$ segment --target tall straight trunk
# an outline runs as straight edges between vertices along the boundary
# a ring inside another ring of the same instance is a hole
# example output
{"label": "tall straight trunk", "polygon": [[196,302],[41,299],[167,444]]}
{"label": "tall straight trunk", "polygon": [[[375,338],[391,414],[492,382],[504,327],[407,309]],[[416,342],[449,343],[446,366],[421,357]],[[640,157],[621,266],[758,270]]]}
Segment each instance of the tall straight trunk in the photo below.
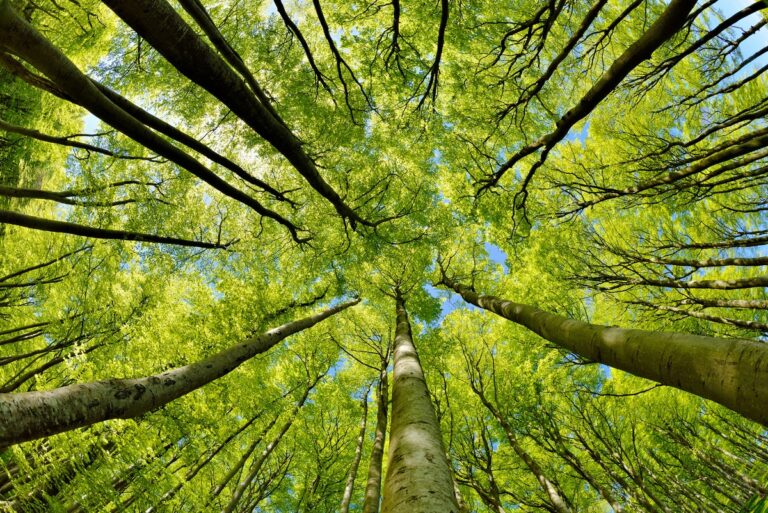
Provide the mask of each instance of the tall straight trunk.
{"label": "tall straight trunk", "polygon": [[442,442],[440,429],[415,346],[413,342],[404,300],[398,290],[396,298],[396,315],[397,323],[395,332],[392,411],[392,417],[387,475],[385,480],[382,513],[457,513],[459,509],[455,498],[451,471]]}
{"label": "tall straight trunk", "polygon": [[237,485],[233,491],[233,495],[228,503],[221,511],[223,513],[232,513],[238,505],[244,494],[256,477],[258,477],[261,470],[267,460],[293,424],[300,410],[304,405],[311,391],[325,374],[319,376],[308,386],[300,400],[290,413],[288,418],[279,431],[268,444],[261,453],[251,465],[248,473]]}
{"label": "tall straight trunk", "polygon": [[342,513],[348,513],[351,500],[354,488],[354,484],[362,455],[363,446],[365,441],[365,436],[367,424],[368,408],[368,395],[370,388],[369,386],[366,390],[362,400],[362,418],[353,461],[349,471],[339,511]]}
{"label": "tall straight trunk", "polygon": [[465,301],[503,317],[529,329],[547,340],[583,357],[665,385],[675,387],[721,404],[748,418],[768,426],[768,351],[768,345],[745,339],[729,339],[678,333],[650,331],[603,326],[566,318],[530,306],[491,296],[483,296],[443,275],[441,282],[461,295]]}
{"label": "tall straight trunk", "polygon": [[269,349],[288,336],[313,326],[319,322],[359,302],[355,300],[341,304],[317,314],[288,323],[246,340],[200,361],[148,377],[129,379],[116,379],[72,385],[46,391],[0,394],[0,447],[38,438],[116,418],[133,418],[158,408],[233,371],[242,363]]}
{"label": "tall straight trunk", "polygon": [[497,419],[502,426],[507,439],[516,454],[524,463],[529,470],[534,476],[542,489],[545,493],[554,511],[558,513],[571,513],[571,509],[559,485],[548,477],[545,472],[534,457],[523,447],[517,438],[508,422],[500,415],[495,414]]}
{"label": "tall straight trunk", "polygon": [[388,363],[388,359],[383,361],[377,391],[377,421],[375,431],[375,435],[369,465],[368,476],[363,505],[362,513],[378,513],[381,493],[381,484],[383,451],[386,438],[386,433],[388,418],[388,400],[389,400],[387,367]]}
{"label": "tall straight trunk", "polygon": [[508,421],[495,404],[487,398],[482,387],[475,386],[474,380],[470,379],[470,387],[488,410],[494,417],[502,428],[510,445],[515,453],[523,462],[536,479],[541,489],[545,493],[553,511],[557,513],[571,513],[571,509],[563,491],[555,480],[550,478],[534,457],[521,444]]}

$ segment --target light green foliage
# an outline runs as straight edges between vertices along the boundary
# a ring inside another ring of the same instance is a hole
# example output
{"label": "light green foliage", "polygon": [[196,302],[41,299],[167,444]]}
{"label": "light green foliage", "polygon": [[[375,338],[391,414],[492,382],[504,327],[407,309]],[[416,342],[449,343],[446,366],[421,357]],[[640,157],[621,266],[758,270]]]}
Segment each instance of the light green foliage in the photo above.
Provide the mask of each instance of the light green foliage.
{"label": "light green foliage", "polygon": [[[768,328],[765,250],[768,187],[766,79],[738,37],[764,16],[761,12],[669,64],[722,22],[717,1],[638,66],[552,149],[531,179],[524,205],[517,194],[541,151],[523,157],[494,187],[479,193],[484,182],[517,151],[553,131],[561,119],[665,10],[669,1],[607,1],[572,50],[545,76],[592,8],[594,2],[324,1],[319,3],[342,62],[332,53],[312,1],[282,2],[310,50],[317,73],[302,45],[269,0],[202,0],[212,20],[245,64],[323,178],[369,226],[346,219],[276,149],[99,1],[2,0],[87,74],[285,194],[287,202],[239,178],[229,168],[161,135],[229,183],[294,224],[308,241],[299,245],[285,229],[67,100],[30,84],[0,64],[0,121],[105,149],[111,155],[0,131],[0,187],[65,192],[74,204],[0,193],[0,209],[82,225],[227,245],[219,250],[97,239],[0,224],[0,393],[20,393],[113,378],[146,376],[201,360],[248,337],[359,295],[363,303],[284,342],[208,385],[137,419],[110,421],[0,450],[0,512],[220,511],[243,486],[235,511],[336,512],[355,451],[363,394],[369,394],[367,430],[350,510],[361,509],[376,417],[375,387],[394,332],[394,288],[406,296],[414,337],[460,494],[469,511],[556,511],[542,479],[549,480],[573,512],[764,512],[768,487],[768,440],[765,429],[705,400],[582,360],[548,344],[523,328],[461,303],[457,296],[436,287],[438,260],[463,284],[548,311],[605,325],[763,340]],[[0,53],[36,75],[43,75],[11,54],[3,32]],[[170,3],[206,44],[210,44],[179,3]],[[435,62],[445,5],[448,9],[439,66]],[[252,482],[243,481],[273,442]]]}

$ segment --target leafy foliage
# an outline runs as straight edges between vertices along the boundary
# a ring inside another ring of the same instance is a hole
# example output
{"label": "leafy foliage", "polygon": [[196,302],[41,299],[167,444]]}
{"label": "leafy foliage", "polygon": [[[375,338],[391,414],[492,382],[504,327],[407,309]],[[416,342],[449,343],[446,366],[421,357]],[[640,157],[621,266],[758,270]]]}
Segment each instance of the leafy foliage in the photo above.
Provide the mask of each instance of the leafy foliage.
{"label": "leafy foliage", "polygon": [[[110,421],[0,450],[0,511],[337,511],[355,452],[364,395],[370,394],[361,470],[372,454],[377,382],[387,365],[394,331],[393,288],[405,292],[419,353],[465,511],[757,512],[767,510],[768,443],[765,428],[701,398],[581,359],[436,287],[438,259],[475,290],[510,298],[560,315],[610,325],[763,341],[768,330],[767,266],[768,130],[765,6],[758,1],[737,12],[728,1],[700,2],[616,83],[609,80],[628,51],[680,0],[500,2],[185,1],[3,0],[0,8],[0,395],[55,389],[77,383],[150,375],[199,361],[256,334],[360,295],[363,303],[297,335],[209,384],[139,418]],[[353,489],[351,510],[361,509],[365,491],[361,471]],[[106,239],[82,235],[82,227],[113,231]],[[176,43],[183,36],[198,45],[194,51]],[[53,232],[42,220],[66,222]],[[185,244],[150,242],[159,235]],[[613,83],[596,102],[594,91]]]}

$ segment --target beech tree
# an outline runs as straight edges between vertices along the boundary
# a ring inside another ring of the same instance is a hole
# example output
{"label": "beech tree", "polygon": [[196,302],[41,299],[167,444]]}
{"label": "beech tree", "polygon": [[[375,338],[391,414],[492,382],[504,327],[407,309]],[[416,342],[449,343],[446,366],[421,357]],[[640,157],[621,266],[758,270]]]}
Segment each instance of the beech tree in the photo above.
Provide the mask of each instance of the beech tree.
{"label": "beech tree", "polygon": [[768,4],[761,1],[677,0],[475,2],[178,0],[0,0],[0,511],[451,512],[750,512],[768,506],[768,299],[766,295],[768,182]]}

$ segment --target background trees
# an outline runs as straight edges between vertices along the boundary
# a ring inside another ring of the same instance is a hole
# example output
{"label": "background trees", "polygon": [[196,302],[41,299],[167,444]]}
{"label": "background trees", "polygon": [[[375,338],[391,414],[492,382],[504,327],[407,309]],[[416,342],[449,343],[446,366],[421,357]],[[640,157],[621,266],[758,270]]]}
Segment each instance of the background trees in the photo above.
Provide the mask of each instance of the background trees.
{"label": "background trees", "polygon": [[[0,455],[0,507],[13,511],[209,510],[336,511],[360,446],[360,465],[349,508],[376,508],[377,480],[392,464],[378,464],[388,395],[395,382],[385,377],[395,338],[394,297],[401,290],[452,476],[456,507],[463,511],[735,511],[766,496],[766,429],[715,404],[678,390],[675,375],[662,386],[586,360],[508,322],[473,309],[439,283],[438,255],[450,279],[476,291],[589,323],[708,337],[749,340],[761,352],[766,320],[766,24],[762,2],[537,2],[348,2],[46,1],[4,0],[0,5],[0,389],[3,405],[34,393],[108,380],[160,375],[211,357],[236,343],[341,305],[358,294],[362,303],[293,336],[219,379],[136,419],[112,421],[5,448]],[[729,407],[760,412],[758,395],[743,393]],[[362,415],[369,416],[362,446],[358,444]],[[0,432],[19,422],[4,415]],[[755,357],[756,384],[766,384]]]}

